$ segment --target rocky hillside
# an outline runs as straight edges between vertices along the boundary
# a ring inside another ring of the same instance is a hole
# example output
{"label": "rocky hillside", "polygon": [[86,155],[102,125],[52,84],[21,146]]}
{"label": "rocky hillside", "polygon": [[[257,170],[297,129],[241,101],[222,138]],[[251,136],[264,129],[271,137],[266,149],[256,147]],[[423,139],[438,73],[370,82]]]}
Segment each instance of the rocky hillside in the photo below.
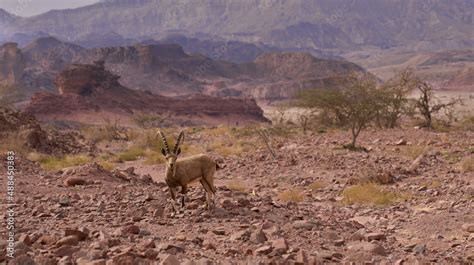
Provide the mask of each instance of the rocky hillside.
{"label": "rocky hillside", "polygon": [[420,77],[430,81],[437,89],[447,89],[464,91],[468,91],[472,89],[468,85],[455,82],[451,82],[458,75],[466,76],[460,78],[466,80],[471,78],[469,69],[474,67],[474,49],[464,49],[462,50],[449,50],[434,52],[418,52],[406,51],[388,50],[384,51],[380,50],[354,51],[346,54],[345,58],[356,63],[361,65],[369,71],[384,80],[393,76],[395,71],[399,71],[408,68],[412,68],[416,73]]}
{"label": "rocky hillside", "polygon": [[[371,148],[371,152],[353,152],[340,147],[347,140],[348,132],[312,133],[308,135],[292,134],[281,138],[281,146],[275,149],[278,158],[274,159],[265,148],[253,148],[244,154],[223,157],[220,164],[227,166],[215,174],[216,206],[212,211],[203,210],[205,194],[200,184],[190,186],[186,200],[186,207],[177,213],[173,212],[164,180],[164,164],[145,165],[143,160],[123,163],[110,171],[94,163],[51,172],[22,157],[17,157],[17,193],[24,195],[14,197],[19,213],[15,221],[22,225],[15,243],[18,252],[12,264],[58,264],[62,263],[143,265],[160,264],[429,264],[472,264],[474,260],[473,238],[474,234],[474,175],[460,166],[459,159],[474,159],[467,147],[472,145],[474,138],[473,132],[442,132],[406,129],[380,131],[372,130],[362,135],[361,144]],[[185,142],[189,145],[200,146],[222,140],[228,142],[228,135],[221,132],[210,134],[189,127]],[[426,150],[415,158],[410,150],[422,147]],[[364,184],[368,179],[381,184]],[[241,136],[242,140],[252,142],[252,138]],[[397,145],[401,138],[408,145]],[[0,184],[6,185],[6,179],[2,177]],[[183,156],[190,155],[185,149]],[[6,259],[0,256],[0,263]]]}
{"label": "rocky hillside", "polygon": [[[63,70],[73,63],[91,64],[95,61],[104,61],[106,69],[121,76],[121,81],[125,86],[138,90],[146,90],[158,94],[175,96],[199,93],[222,96],[250,96],[262,100],[284,99],[292,96],[296,92],[302,89],[317,87],[327,81],[326,79],[334,80],[347,75],[354,71],[365,71],[360,67],[348,61],[316,58],[307,53],[297,52],[276,52],[259,55],[253,62],[243,63],[234,63],[213,59],[197,54],[187,54],[180,45],[172,44],[139,44],[131,46],[110,47],[86,49],[76,45],[59,41],[51,37],[37,39],[21,50],[16,45],[14,48],[17,55],[15,58],[5,57],[9,64],[16,63],[17,57],[22,59],[23,64],[19,64],[16,76],[20,79],[17,83],[28,88],[30,92],[44,90],[55,91],[54,79]],[[11,67],[3,70],[5,78],[12,75],[13,71]],[[1,46],[0,51],[11,49],[12,44]]]}
{"label": "rocky hillside", "polygon": [[223,121],[228,122],[232,121],[248,122],[246,121],[262,122],[267,120],[263,117],[263,112],[256,104],[254,100],[244,99],[222,99],[201,95],[184,98],[170,98],[130,89],[123,86],[118,82],[119,77],[104,69],[103,60],[91,65],[75,65],[60,73],[55,81],[59,93],[55,94],[47,92],[38,93],[33,96],[30,103],[25,107],[25,112],[32,114],[44,120],[74,120],[92,123],[99,121],[109,114],[129,118],[142,113],[146,113],[154,115],[172,115],[176,123],[195,124],[210,124]]}
{"label": "rocky hillside", "polygon": [[2,34],[11,37],[16,33],[33,34],[44,32],[69,40],[84,40],[86,36],[111,35],[137,39],[152,38],[159,39],[171,33],[180,33],[189,36],[203,35],[256,43],[260,42],[281,48],[350,49],[365,46],[374,46],[382,48],[405,46],[420,49],[449,49],[472,47],[472,13],[474,9],[474,3],[469,0],[438,1],[410,0],[388,0],[376,1],[370,0],[350,1],[342,0],[328,1],[324,0],[310,1],[306,0],[284,1],[229,1],[198,0],[194,1],[155,0],[111,0],[76,9],[50,11],[41,15],[28,18],[16,18],[0,30]]}

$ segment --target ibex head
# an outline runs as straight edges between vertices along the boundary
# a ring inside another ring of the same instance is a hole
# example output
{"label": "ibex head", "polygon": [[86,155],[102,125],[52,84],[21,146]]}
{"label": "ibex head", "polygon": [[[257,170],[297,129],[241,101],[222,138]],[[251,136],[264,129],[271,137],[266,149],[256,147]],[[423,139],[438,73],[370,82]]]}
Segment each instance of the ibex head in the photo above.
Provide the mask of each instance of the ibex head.
{"label": "ibex head", "polygon": [[161,150],[162,153],[165,158],[167,168],[173,172],[174,173],[176,159],[181,152],[180,144],[181,146],[184,137],[184,133],[185,132],[181,131],[176,141],[176,143],[173,150],[171,151],[165,136],[164,136],[163,132],[159,131],[158,132],[156,136],[156,137],[160,136],[163,143],[163,147]]}

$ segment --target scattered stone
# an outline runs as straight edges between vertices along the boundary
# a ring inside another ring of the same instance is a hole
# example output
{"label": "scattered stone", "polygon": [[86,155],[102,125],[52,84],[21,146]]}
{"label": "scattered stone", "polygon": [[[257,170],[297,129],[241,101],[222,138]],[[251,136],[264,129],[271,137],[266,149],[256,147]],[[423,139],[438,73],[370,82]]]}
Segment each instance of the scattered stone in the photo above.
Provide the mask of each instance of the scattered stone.
{"label": "scattered stone", "polygon": [[280,254],[284,253],[288,250],[288,246],[287,242],[285,238],[279,238],[272,241],[272,246],[275,252]]}
{"label": "scattered stone", "polygon": [[88,237],[89,231],[87,228],[79,228],[81,229],[73,228],[66,228],[65,231],[65,236],[75,236],[80,240],[78,241],[82,241],[84,240]]}
{"label": "scattered stone", "polygon": [[140,232],[140,228],[138,226],[134,225],[128,225],[122,228],[122,233],[125,234],[139,234]]}
{"label": "scattered stone", "polygon": [[366,237],[368,241],[379,240],[385,240],[386,238],[385,234],[380,232],[372,232],[374,233],[369,233],[364,236]]}
{"label": "scattered stone", "polygon": [[405,139],[402,139],[398,140],[395,144],[396,146],[400,146],[408,144],[407,143],[407,141]]}
{"label": "scattered stone", "polygon": [[262,230],[263,229],[256,229],[255,232],[254,230],[250,236],[250,241],[257,244],[263,243],[268,240],[265,234]]}
{"label": "scattered stone", "polygon": [[230,239],[233,241],[241,240],[243,241],[247,241],[249,239],[250,235],[250,231],[246,230],[242,230],[242,231],[237,232],[231,235]]}
{"label": "scattered stone", "polygon": [[54,250],[55,257],[56,256],[61,257],[68,256],[72,256],[72,254],[80,250],[80,248],[76,246],[67,245],[63,245]]}
{"label": "scattered stone", "polygon": [[31,246],[32,244],[31,239],[28,234],[21,234],[19,237],[18,241],[23,243],[28,246]]}
{"label": "scattered stone", "polygon": [[8,264],[11,265],[36,265],[36,263],[32,258],[25,254],[17,256],[13,259],[9,260]]}
{"label": "scattered stone", "polygon": [[464,230],[470,233],[474,233],[474,223],[470,223],[466,224],[463,224],[462,226],[463,230]]}
{"label": "scattered stone", "polygon": [[180,263],[176,256],[170,254],[168,254],[163,257],[163,258],[159,259],[161,260],[160,265],[180,265]]}
{"label": "scattered stone", "polygon": [[427,249],[426,244],[416,244],[418,245],[414,246],[413,251],[414,252],[418,254],[423,254],[425,253]]}
{"label": "scattered stone", "polygon": [[299,250],[296,255],[295,259],[297,264],[299,264],[304,265],[309,263],[308,257],[305,251],[303,250]]}
{"label": "scattered stone", "polygon": [[272,246],[270,246],[266,245],[268,246],[263,246],[256,249],[255,252],[258,255],[266,255],[272,252],[273,249]]}
{"label": "scattered stone", "polygon": [[66,236],[62,238],[58,241],[56,242],[56,246],[60,246],[67,245],[74,246],[78,244],[79,242],[79,240],[77,236],[75,235],[69,235],[71,236]]}
{"label": "scattered stone", "polygon": [[387,255],[386,251],[380,244],[373,242],[358,242],[348,246],[348,249],[353,252],[357,252],[361,251],[382,256],[386,256]]}
{"label": "scattered stone", "polygon": [[296,229],[300,229],[311,230],[317,225],[306,220],[299,220],[292,223],[294,224],[292,226]]}
{"label": "scattered stone", "polygon": [[88,182],[86,180],[80,177],[69,177],[65,180],[64,181],[64,185],[68,187],[72,187],[78,185],[84,185]]}

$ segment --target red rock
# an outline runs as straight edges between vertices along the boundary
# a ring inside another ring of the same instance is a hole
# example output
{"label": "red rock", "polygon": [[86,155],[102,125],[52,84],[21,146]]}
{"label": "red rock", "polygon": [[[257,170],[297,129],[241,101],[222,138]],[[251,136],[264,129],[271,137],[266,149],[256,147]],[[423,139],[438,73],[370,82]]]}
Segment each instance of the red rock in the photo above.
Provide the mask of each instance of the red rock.
{"label": "red rock", "polygon": [[285,238],[279,238],[272,241],[272,246],[275,252],[280,253],[280,254],[285,253],[288,249],[288,245]]}
{"label": "red rock", "polygon": [[268,246],[263,246],[256,249],[255,252],[258,255],[266,255],[270,253],[273,249],[272,246],[270,246],[266,245]]}
{"label": "red rock", "polygon": [[78,237],[74,235],[69,235],[71,236],[66,236],[62,238],[56,242],[56,246],[70,245],[72,246],[77,245],[79,241]]}
{"label": "red rock", "polygon": [[75,236],[81,241],[85,240],[88,237],[89,231],[87,228],[79,228],[81,229],[75,228],[66,228],[65,231],[65,236],[69,236],[73,235]]}
{"label": "red rock", "polygon": [[129,225],[127,226],[123,228],[122,227],[122,232],[125,234],[139,234],[140,232],[140,228],[138,226],[134,225]]}
{"label": "red rock", "polygon": [[68,187],[70,187],[78,185],[84,185],[88,182],[84,179],[79,177],[69,177],[64,181],[64,185]]}
{"label": "red rock", "polygon": [[262,230],[263,229],[256,229],[255,232],[254,230],[250,236],[250,241],[257,244],[263,243],[268,240],[265,234]]}
{"label": "red rock", "polygon": [[74,253],[80,250],[80,248],[76,246],[67,245],[63,245],[54,250],[54,254],[57,256],[62,257],[66,256],[70,256]]}
{"label": "red rock", "polygon": [[169,254],[168,254],[161,258],[160,265],[180,265],[180,263],[176,256]]}

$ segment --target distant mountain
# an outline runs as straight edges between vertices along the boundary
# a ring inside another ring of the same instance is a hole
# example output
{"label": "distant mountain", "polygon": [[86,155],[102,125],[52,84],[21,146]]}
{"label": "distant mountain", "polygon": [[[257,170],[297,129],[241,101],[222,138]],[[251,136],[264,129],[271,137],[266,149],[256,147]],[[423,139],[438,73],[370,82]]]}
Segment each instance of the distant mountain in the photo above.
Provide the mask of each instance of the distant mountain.
{"label": "distant mountain", "polygon": [[75,9],[50,11],[41,15],[28,18],[16,18],[3,28],[4,35],[12,36],[16,33],[29,34],[44,32],[71,42],[82,40],[88,36],[115,33],[125,39],[160,39],[172,34],[182,34],[188,36],[204,35],[253,43],[262,43],[282,49],[327,49],[344,50],[370,46],[386,49],[392,47],[406,47],[419,50],[459,49],[473,46],[472,17],[474,10],[474,0],[441,0],[437,1],[415,0],[285,0],[244,0],[240,1],[224,0],[196,0],[192,1],[174,0],[108,0],[92,5]]}
{"label": "distant mountain", "polygon": [[0,25],[6,25],[10,23],[16,19],[16,16],[12,14],[9,13],[3,9],[0,8]]}
{"label": "distant mountain", "polygon": [[370,72],[384,80],[389,79],[396,72],[408,68],[413,69],[418,76],[428,81],[438,89],[468,90],[473,91],[474,83],[470,85],[467,82],[473,78],[468,76],[474,72],[468,69],[474,69],[474,49],[464,49],[462,50],[448,50],[433,52],[400,51],[392,50],[383,52],[377,51],[376,52],[370,51],[355,52],[348,54],[347,59],[361,65]]}
{"label": "distant mountain", "polygon": [[26,88],[31,94],[40,90],[55,91],[54,80],[59,73],[74,63],[89,64],[99,61],[103,61],[106,69],[121,77],[121,83],[136,90],[146,90],[158,94],[172,96],[199,93],[218,96],[249,96],[264,100],[285,99],[302,90],[336,83],[353,72],[364,72],[364,69],[357,65],[343,60],[317,58],[308,53],[298,52],[283,52],[263,53],[251,62],[237,63],[220,60],[215,60],[199,54],[188,54],[178,44],[140,44],[129,46],[96,48],[88,49],[50,37],[38,39],[21,49],[12,43],[0,46],[0,55],[4,53],[2,64],[8,66],[0,70],[0,83],[4,79]]}
{"label": "distant mountain", "polygon": [[15,16],[0,8],[0,43],[3,42],[4,42],[11,36],[8,36],[6,30],[10,25],[16,18]]}

